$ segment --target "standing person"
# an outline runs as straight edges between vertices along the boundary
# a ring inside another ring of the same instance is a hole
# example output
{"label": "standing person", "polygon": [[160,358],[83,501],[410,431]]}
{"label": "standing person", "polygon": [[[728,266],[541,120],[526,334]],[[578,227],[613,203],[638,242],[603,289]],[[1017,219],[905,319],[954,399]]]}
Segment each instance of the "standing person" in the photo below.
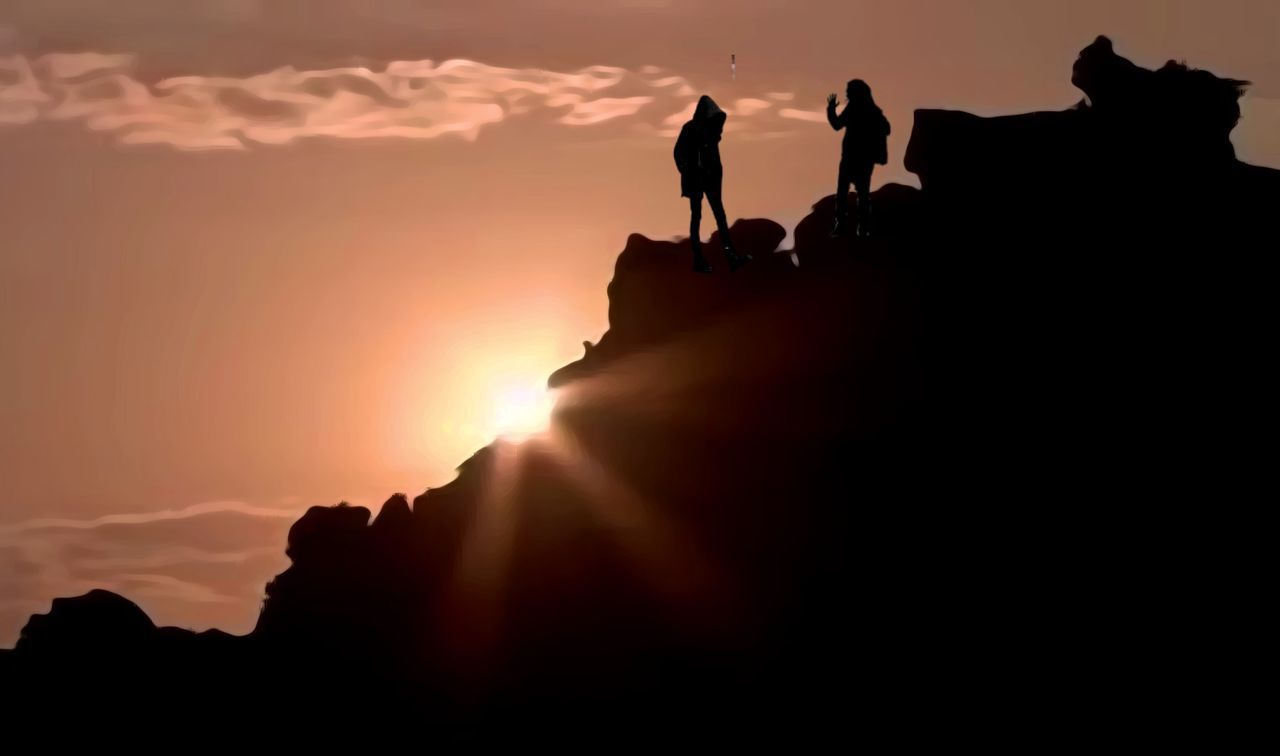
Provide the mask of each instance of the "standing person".
{"label": "standing person", "polygon": [[715,217],[726,259],[732,271],[751,260],[749,255],[738,255],[733,248],[722,200],[723,168],[718,147],[727,116],[708,95],[702,95],[698,101],[692,119],[683,125],[675,146],[674,158],[681,177],[681,195],[690,199],[690,239],[693,251],[693,267],[696,272],[709,274],[712,270],[702,253],[700,235],[701,206],[704,194]]}
{"label": "standing person", "polygon": [[856,232],[858,236],[870,236],[870,182],[874,165],[887,163],[887,138],[890,132],[890,124],[873,100],[870,87],[860,78],[848,82],[846,92],[848,102],[843,111],[837,114],[838,99],[835,93],[828,95],[826,113],[828,121],[834,130],[845,129],[839,168],[836,197],[836,221],[831,233],[833,237],[841,235],[848,226],[848,192],[851,181],[857,191],[858,209]]}

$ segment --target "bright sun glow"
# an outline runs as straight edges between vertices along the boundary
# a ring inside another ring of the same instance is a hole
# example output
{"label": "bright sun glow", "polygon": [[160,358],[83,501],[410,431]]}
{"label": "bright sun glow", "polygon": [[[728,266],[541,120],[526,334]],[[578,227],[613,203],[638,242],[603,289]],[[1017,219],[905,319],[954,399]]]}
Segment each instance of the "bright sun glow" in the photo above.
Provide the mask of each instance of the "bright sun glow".
{"label": "bright sun glow", "polygon": [[548,429],[555,396],[540,382],[528,384],[510,384],[501,387],[495,392],[489,425],[492,436],[518,439],[544,432]]}

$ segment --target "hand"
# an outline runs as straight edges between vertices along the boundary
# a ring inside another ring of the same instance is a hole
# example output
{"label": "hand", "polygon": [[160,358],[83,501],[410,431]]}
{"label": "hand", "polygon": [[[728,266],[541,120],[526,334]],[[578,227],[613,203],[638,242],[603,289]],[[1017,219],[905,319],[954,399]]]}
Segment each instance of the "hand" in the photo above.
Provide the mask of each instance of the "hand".
{"label": "hand", "polygon": [[836,93],[830,93],[827,98],[827,106],[830,108],[834,108],[838,105],[838,101]]}

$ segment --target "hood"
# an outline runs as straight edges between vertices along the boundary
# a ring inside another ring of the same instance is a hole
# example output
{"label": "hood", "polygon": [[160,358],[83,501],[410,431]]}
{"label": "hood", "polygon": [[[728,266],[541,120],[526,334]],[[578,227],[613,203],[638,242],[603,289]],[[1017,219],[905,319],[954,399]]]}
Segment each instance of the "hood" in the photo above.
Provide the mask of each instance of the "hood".
{"label": "hood", "polygon": [[723,122],[728,116],[708,95],[702,95],[698,101],[693,116],[693,121],[700,124],[713,122],[718,120]]}

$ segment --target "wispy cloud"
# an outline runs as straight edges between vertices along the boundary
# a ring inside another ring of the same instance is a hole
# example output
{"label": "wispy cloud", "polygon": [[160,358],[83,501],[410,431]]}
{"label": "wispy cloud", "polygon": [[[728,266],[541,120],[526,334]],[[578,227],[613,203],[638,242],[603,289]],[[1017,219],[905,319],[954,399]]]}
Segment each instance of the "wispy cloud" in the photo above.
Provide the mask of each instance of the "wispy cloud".
{"label": "wispy cloud", "polygon": [[35,518],[0,527],[0,546],[9,537],[22,533],[40,530],[92,530],[106,525],[141,524],[172,520],[179,520],[219,513],[232,513],[271,518],[294,518],[300,511],[296,509],[259,507],[236,501],[218,501],[201,503],[178,509],[171,509],[142,513],[111,514],[89,519],[79,519]]}
{"label": "wispy cloud", "polygon": [[288,566],[284,555],[288,529],[305,508],[273,508],[222,500],[159,512],[116,514],[89,519],[33,519],[0,528],[0,646],[11,646],[30,614],[47,611],[54,597],[79,595],[97,587],[115,591],[139,603],[159,623],[201,628],[215,626],[242,633],[253,626],[265,582]]}
{"label": "wispy cloud", "polygon": [[815,110],[811,111],[792,108],[783,108],[779,110],[779,116],[786,119],[805,121],[815,123],[826,123],[826,117],[824,111]]}
{"label": "wispy cloud", "polygon": [[[468,60],[393,61],[381,68],[349,67],[308,70],[285,67],[250,76],[179,76],[146,83],[138,75],[138,60],[130,55],[83,52],[0,57],[0,125],[21,125],[44,121],[80,122],[93,131],[110,133],[126,144],[160,144],[184,150],[244,149],[253,145],[283,145],[306,137],[434,139],[451,136],[473,141],[486,128],[517,117],[535,117],[563,127],[589,127],[618,123],[664,136],[690,112],[699,92],[688,79],[652,65],[633,70],[596,65],[573,71],[505,68]],[[790,94],[773,92],[757,97],[742,97],[731,104],[734,131],[778,132],[785,119],[797,117],[786,109],[775,112],[775,103],[790,99]]]}

